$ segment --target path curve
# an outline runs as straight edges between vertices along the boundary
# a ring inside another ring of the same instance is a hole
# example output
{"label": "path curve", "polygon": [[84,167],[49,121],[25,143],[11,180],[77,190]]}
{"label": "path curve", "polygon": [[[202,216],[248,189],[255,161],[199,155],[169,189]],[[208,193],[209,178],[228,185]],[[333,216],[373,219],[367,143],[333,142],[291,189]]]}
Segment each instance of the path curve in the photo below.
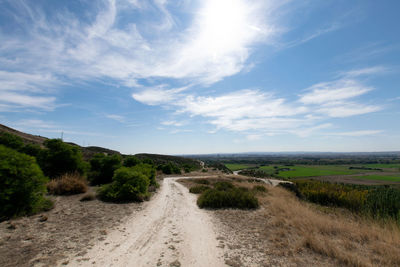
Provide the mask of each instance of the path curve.
{"label": "path curve", "polygon": [[164,179],[159,193],[150,201],[144,204],[144,209],[134,215],[116,229],[108,234],[105,239],[99,242],[83,256],[84,260],[70,259],[68,266],[132,266],[136,267],[147,266],[212,266],[216,267],[225,266],[221,249],[217,248],[218,244],[210,216],[207,212],[198,208],[196,204],[196,196],[189,193],[187,188],[175,181],[184,177],[172,177]]}

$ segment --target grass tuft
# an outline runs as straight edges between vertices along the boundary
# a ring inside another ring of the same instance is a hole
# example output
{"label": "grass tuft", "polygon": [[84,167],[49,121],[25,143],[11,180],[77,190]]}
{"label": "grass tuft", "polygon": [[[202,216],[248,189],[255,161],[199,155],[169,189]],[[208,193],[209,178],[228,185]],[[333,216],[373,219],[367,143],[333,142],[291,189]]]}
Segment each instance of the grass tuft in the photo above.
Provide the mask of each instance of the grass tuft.
{"label": "grass tuft", "polygon": [[50,194],[57,195],[70,195],[84,193],[87,191],[87,184],[86,180],[79,174],[77,173],[74,173],[70,174],[65,174],[61,176],[56,179],[54,179],[47,183],[47,189]]}

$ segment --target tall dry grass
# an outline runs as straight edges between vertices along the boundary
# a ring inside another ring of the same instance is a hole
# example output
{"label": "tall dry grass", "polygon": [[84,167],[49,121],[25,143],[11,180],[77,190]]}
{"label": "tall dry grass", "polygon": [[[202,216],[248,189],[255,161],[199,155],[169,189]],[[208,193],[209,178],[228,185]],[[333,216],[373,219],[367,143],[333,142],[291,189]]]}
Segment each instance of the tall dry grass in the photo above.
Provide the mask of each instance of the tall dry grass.
{"label": "tall dry grass", "polygon": [[300,201],[291,193],[281,188],[270,188],[267,195],[261,197],[261,204],[266,207],[267,216],[271,219],[264,233],[268,233],[270,241],[283,248],[289,249],[293,254],[300,253],[305,250],[311,250],[311,251],[335,260],[341,265],[354,266],[400,266],[400,228],[393,222],[386,222],[385,224],[359,217],[348,212],[335,210],[330,210],[330,212],[325,212],[318,209],[318,206]]}
{"label": "tall dry grass", "polygon": [[79,173],[67,173],[55,179],[54,179],[47,183],[47,189],[50,194],[59,195],[70,195],[84,193],[88,190],[86,178],[82,177]]}

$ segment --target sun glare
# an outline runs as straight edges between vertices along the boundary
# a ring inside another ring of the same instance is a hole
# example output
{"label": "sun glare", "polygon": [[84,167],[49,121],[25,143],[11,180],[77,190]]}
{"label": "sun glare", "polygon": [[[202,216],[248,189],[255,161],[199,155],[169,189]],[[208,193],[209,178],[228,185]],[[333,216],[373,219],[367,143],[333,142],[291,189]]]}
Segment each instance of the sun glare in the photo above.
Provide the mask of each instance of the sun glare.
{"label": "sun glare", "polygon": [[201,38],[205,47],[217,57],[220,53],[227,52],[241,46],[246,40],[252,30],[249,24],[248,19],[249,12],[248,11],[249,7],[247,7],[243,1],[237,0],[222,0],[218,1],[208,1],[200,13],[201,21],[200,23],[201,27]]}

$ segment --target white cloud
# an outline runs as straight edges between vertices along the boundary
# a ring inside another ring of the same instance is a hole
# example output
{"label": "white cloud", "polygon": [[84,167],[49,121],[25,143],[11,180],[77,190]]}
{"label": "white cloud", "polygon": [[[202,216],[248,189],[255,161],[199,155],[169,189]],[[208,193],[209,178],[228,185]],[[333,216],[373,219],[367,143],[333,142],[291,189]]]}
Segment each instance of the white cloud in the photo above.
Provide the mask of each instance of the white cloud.
{"label": "white cloud", "polygon": [[106,117],[113,120],[118,121],[118,122],[123,123],[125,122],[125,118],[122,116],[114,114],[107,114]]}
{"label": "white cloud", "polygon": [[184,123],[175,121],[164,121],[160,123],[165,126],[172,126],[179,127],[184,125]]}
{"label": "white cloud", "polygon": [[357,69],[349,71],[348,71],[341,74],[348,77],[356,77],[366,75],[372,75],[381,74],[389,71],[388,70],[386,67],[380,66],[373,66],[375,67],[370,67],[361,69]]}
{"label": "white cloud", "polygon": [[[69,12],[57,13],[55,20],[52,14],[47,14],[38,7],[25,1],[22,9],[18,4],[12,17],[25,27],[25,35],[4,36],[0,49],[0,62],[8,62],[10,67],[23,70],[27,73],[35,71],[46,72],[65,77],[83,79],[113,78],[128,86],[136,86],[138,80],[158,77],[180,79],[200,83],[212,83],[242,71],[246,66],[252,47],[258,43],[270,41],[278,32],[274,12],[281,6],[271,1],[224,0],[216,1],[210,0],[202,1],[197,5],[192,5],[191,9],[181,10],[193,16],[188,23],[176,25],[175,18],[170,11],[187,5],[165,1],[155,1],[147,3],[136,1],[120,1],[110,0],[102,2],[85,3],[97,7],[99,11],[84,21]],[[139,16],[131,16],[132,9],[139,13],[145,20],[134,20]]]}
{"label": "white cloud", "polygon": [[[352,99],[363,95],[373,90],[374,88],[366,86],[357,80],[345,77],[334,81],[319,83],[308,88],[306,93],[300,96],[299,101],[304,104],[314,106],[314,110],[318,113],[324,114],[330,117],[346,117],[374,112],[383,109],[379,106],[375,105],[367,105],[358,103],[354,101],[349,101]],[[371,68],[367,69],[357,70],[347,72],[346,76],[357,76],[359,75],[376,73],[376,69]]]}
{"label": "white cloud", "polygon": [[319,83],[307,89],[308,93],[305,94],[300,97],[300,101],[305,104],[321,104],[330,103],[336,101],[344,100],[358,96],[362,95],[372,90],[372,88],[366,87],[359,83],[358,81],[349,79],[341,79],[336,81],[330,82]]}
{"label": "white cloud", "polygon": [[355,137],[364,136],[375,135],[379,134],[383,132],[382,130],[362,130],[360,131],[342,132],[335,133],[331,133],[328,135],[343,136],[350,136]]}
{"label": "white cloud", "polygon": [[1,92],[0,90],[0,104],[1,102],[5,103],[10,104],[14,107],[21,108],[37,108],[45,110],[52,110],[56,107],[55,102],[55,97],[48,97],[28,95],[18,93],[6,92]]}
{"label": "white cloud", "polygon": [[151,88],[146,88],[143,90],[139,92],[135,93],[132,94],[132,96],[135,100],[143,103],[149,105],[155,105],[166,104],[176,100],[179,96],[179,93],[187,89],[187,87],[185,87],[174,89],[165,89],[166,85],[162,85],[157,87]]}
{"label": "white cloud", "polygon": [[365,114],[378,111],[382,109],[381,107],[377,106],[370,106],[352,102],[338,102],[331,105],[324,106],[316,110],[319,112],[327,115],[331,117],[337,117],[335,118],[344,117],[348,117],[352,116]]}

